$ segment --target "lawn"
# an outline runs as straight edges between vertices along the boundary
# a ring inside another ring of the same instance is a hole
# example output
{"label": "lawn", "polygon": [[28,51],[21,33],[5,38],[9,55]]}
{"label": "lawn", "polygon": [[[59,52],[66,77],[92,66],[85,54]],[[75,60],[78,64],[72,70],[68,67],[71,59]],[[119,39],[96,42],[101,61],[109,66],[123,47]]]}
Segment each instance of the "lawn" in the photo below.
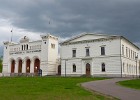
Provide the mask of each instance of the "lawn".
{"label": "lawn", "polygon": [[134,80],[129,80],[118,82],[120,85],[127,87],[136,89],[140,89],[140,79],[132,79]]}
{"label": "lawn", "polygon": [[82,88],[79,84],[79,83],[88,81],[99,80],[104,79],[102,78],[74,78],[56,77],[14,77],[8,78],[8,77],[6,78],[0,78],[0,100],[106,100],[115,99],[106,96],[102,96],[94,92],[93,93],[86,90]]}

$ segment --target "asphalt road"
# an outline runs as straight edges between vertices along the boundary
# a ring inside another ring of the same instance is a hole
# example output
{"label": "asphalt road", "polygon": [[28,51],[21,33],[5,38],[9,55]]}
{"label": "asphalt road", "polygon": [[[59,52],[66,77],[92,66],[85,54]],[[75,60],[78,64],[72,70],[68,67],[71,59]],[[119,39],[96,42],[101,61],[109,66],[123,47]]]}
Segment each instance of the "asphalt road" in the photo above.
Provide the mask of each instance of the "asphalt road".
{"label": "asphalt road", "polygon": [[114,79],[109,79],[105,80],[95,81],[83,83],[81,85],[86,88],[92,90],[103,94],[112,96],[122,100],[140,100],[140,90],[132,89],[120,86],[116,84],[116,82],[126,80],[130,80],[127,78],[112,78]]}

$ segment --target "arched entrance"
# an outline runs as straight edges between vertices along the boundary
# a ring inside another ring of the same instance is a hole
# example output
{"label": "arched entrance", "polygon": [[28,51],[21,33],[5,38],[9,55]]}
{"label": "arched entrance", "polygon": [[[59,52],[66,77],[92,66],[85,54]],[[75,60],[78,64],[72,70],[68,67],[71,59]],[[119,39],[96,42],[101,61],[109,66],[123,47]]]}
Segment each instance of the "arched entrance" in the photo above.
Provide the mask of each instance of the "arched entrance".
{"label": "arched entrance", "polygon": [[38,73],[38,71],[40,68],[40,61],[37,57],[34,62],[34,73]]}
{"label": "arched entrance", "polygon": [[91,75],[90,68],[90,64],[88,62],[86,65],[86,75],[89,76]]}
{"label": "arched entrance", "polygon": [[11,73],[14,73],[15,67],[15,60],[12,60],[11,63]]}
{"label": "arched entrance", "polygon": [[61,75],[61,65],[59,65],[58,68],[58,75]]}
{"label": "arched entrance", "polygon": [[18,73],[22,73],[22,61],[23,60],[19,59],[18,64]]}
{"label": "arched entrance", "polygon": [[30,63],[31,63],[30,59],[27,59],[26,62],[26,73],[30,73]]}

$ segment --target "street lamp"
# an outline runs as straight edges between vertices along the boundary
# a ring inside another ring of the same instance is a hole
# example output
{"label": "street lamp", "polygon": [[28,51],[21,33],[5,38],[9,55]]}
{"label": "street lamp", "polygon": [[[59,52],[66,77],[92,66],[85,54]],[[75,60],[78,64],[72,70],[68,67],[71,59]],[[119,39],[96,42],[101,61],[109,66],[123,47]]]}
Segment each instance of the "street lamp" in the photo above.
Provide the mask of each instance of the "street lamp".
{"label": "street lamp", "polygon": [[136,62],[136,78],[137,76],[137,66],[138,54],[135,58]]}
{"label": "street lamp", "polygon": [[66,61],[69,61],[65,59],[65,78],[66,76]]}

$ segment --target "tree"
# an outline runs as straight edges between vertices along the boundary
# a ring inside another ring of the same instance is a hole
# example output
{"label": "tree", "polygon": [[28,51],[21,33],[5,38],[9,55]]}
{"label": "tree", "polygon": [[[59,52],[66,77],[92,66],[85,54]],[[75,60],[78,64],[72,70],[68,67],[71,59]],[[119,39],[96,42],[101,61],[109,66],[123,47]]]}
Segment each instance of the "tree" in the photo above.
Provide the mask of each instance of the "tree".
{"label": "tree", "polygon": [[2,71],[2,59],[0,59],[0,74]]}

